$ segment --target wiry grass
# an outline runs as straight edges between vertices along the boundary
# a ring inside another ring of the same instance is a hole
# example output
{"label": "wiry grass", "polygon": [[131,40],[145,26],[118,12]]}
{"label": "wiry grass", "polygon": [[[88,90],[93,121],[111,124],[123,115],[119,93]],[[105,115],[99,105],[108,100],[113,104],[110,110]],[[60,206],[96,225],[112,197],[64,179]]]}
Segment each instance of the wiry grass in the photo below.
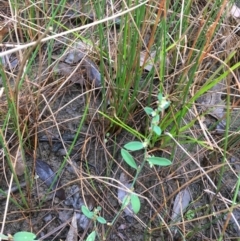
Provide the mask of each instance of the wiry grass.
{"label": "wiry grass", "polygon": [[[142,228],[137,235],[130,235],[128,229],[122,233],[128,238],[136,239],[143,235],[145,240],[161,237],[165,241],[179,237],[183,240],[202,240],[203,238],[225,240],[231,239],[234,230],[229,223],[238,223],[234,219],[238,205],[239,177],[233,166],[238,166],[239,158],[232,164],[231,157],[236,159],[239,142],[239,133],[231,131],[231,112],[239,104],[239,39],[236,20],[229,15],[230,3],[224,0],[208,1],[148,1],[144,4],[139,1],[87,1],[78,8],[78,0],[72,3],[62,0],[57,4],[46,1],[28,5],[23,1],[9,1],[12,9],[13,27],[3,42],[1,56],[6,55],[5,49],[11,49],[20,62],[16,70],[1,65],[0,71],[4,92],[0,98],[0,143],[5,154],[1,157],[0,182],[0,193],[6,196],[5,189],[11,190],[12,183],[17,186],[19,194],[8,196],[9,205],[3,200],[5,215],[2,219],[2,231],[16,232],[6,223],[8,207],[19,212],[35,210],[36,206],[43,207],[36,204],[33,196],[34,190],[34,163],[41,153],[38,137],[44,133],[49,137],[52,132],[61,136],[64,131],[74,132],[75,138],[68,148],[60,137],[66,153],[58,168],[57,176],[61,176],[68,164],[72,165],[72,154],[84,162],[77,169],[77,176],[63,183],[67,191],[74,182],[81,186],[81,195],[92,195],[95,203],[103,208],[102,215],[110,222],[114,219],[120,209],[118,205],[116,191],[119,187],[118,177],[121,172],[126,172],[130,179],[135,175],[128,169],[119,156],[119,149],[127,142],[133,139],[144,140],[148,132],[149,120],[142,109],[146,106],[156,107],[157,95],[159,91],[171,101],[171,105],[161,117],[160,126],[165,133],[160,137],[154,136],[152,148],[148,150],[150,154],[166,156],[173,161],[172,167],[159,169],[146,166],[138,180],[135,192],[142,198],[142,208],[140,214],[134,217]],[[59,100],[73,88],[74,70],[78,75],[78,62],[68,76],[56,75],[55,66],[62,60],[59,56],[71,49],[74,44],[81,42],[86,48],[86,56],[96,63],[101,74],[101,87],[90,86],[76,87],[79,92],[73,96],[73,100],[64,103]],[[222,119],[210,121],[210,127],[205,125],[204,118],[208,118],[211,108],[202,110],[198,99],[220,84],[224,87],[221,90],[225,109],[226,129],[221,136],[215,134],[215,127]],[[172,209],[171,205],[179,192],[188,187],[193,198],[188,207],[195,215],[189,219],[186,212],[181,213],[181,220],[171,221]],[[121,216],[113,225],[102,229],[98,225],[99,239],[112,240],[119,225],[127,222]],[[62,113],[81,98],[85,98],[82,109],[75,116],[63,117]],[[73,151],[81,133],[86,135],[80,150],[75,155]],[[20,159],[24,169],[24,178],[16,174],[16,163]],[[142,158],[140,153],[135,156],[140,166]],[[30,223],[35,216],[23,217]],[[27,187],[22,187],[23,178]]]}

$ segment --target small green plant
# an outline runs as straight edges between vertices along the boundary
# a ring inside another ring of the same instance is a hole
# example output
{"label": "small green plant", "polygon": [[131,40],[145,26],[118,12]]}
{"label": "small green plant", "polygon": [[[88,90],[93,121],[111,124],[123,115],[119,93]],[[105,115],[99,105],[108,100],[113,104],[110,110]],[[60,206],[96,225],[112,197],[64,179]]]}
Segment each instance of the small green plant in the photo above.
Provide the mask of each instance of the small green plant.
{"label": "small green plant", "polygon": [[0,233],[0,238],[4,240],[17,241],[38,241],[34,238],[36,238],[36,235],[30,232],[20,231],[22,232],[18,232],[13,235],[15,236],[8,235],[10,236],[8,236],[1,234]]}
{"label": "small green plant", "polygon": [[[158,96],[158,105],[156,109],[152,109],[151,107],[145,107],[144,109],[145,111],[151,119],[150,123],[149,132],[147,137],[144,142],[137,141],[133,141],[126,144],[124,146],[121,150],[121,154],[124,160],[129,166],[133,168],[137,171],[132,184],[131,188],[132,192],[126,195],[123,199],[121,209],[112,222],[111,221],[110,227],[114,223],[117,218],[124,209],[129,207],[130,203],[132,211],[136,214],[140,211],[141,205],[140,199],[137,194],[133,192],[135,183],[145,163],[148,162],[150,167],[157,166],[166,166],[171,165],[171,161],[165,158],[160,157],[156,157],[152,155],[149,155],[147,149],[153,145],[152,140],[155,136],[159,137],[163,133],[159,125],[160,119],[160,115],[163,111],[169,107],[170,103],[168,100],[159,93]],[[98,214],[102,208],[98,207],[91,212],[86,206],[82,206],[82,210],[83,214],[94,222],[95,230],[88,235],[87,241],[94,241],[97,235],[96,228],[96,223],[98,222],[102,224],[106,224],[107,223],[105,219]],[[144,149],[144,159],[141,165],[138,167],[133,157],[129,151],[134,151],[141,150]]]}
{"label": "small green plant", "polygon": [[188,220],[192,220],[193,219],[195,215],[195,211],[192,209],[191,209],[187,211],[186,214],[186,219]]}
{"label": "small green plant", "polygon": [[[169,107],[170,103],[165,96],[164,98],[160,92],[158,95],[158,105],[156,109],[152,109],[151,107],[145,107],[144,109],[147,114],[151,118],[149,130],[149,133],[147,137],[144,142],[137,141],[133,141],[126,144],[124,146],[121,150],[121,154],[123,158],[126,163],[137,171],[133,181],[131,189],[134,190],[134,185],[143,167],[147,161],[150,167],[157,166],[166,166],[171,165],[171,161],[165,158],[160,157],[156,157],[152,155],[149,155],[147,149],[152,146],[152,139],[154,141],[154,136],[161,137],[162,131],[159,125],[160,119],[160,115],[163,111]],[[131,194],[127,195],[122,204],[122,209],[128,206],[129,202],[131,202],[133,212],[136,214],[140,211],[140,202],[139,198],[136,194],[132,192]],[[129,151],[136,151],[144,149],[144,159],[141,165],[138,167],[133,157]]]}
{"label": "small green plant", "polygon": [[101,212],[101,207],[99,207],[99,206],[92,211],[90,211],[87,207],[83,205],[81,208],[82,211],[85,216],[92,220],[94,224],[94,228],[95,230],[91,232],[88,236],[86,240],[87,241],[94,241],[96,237],[97,233],[96,229],[97,230],[96,226],[97,222],[101,223],[102,224],[106,224],[107,222],[103,217],[99,216],[100,210]]}
{"label": "small green plant", "polygon": [[81,208],[82,211],[84,215],[90,219],[92,219],[96,225],[96,221],[102,224],[106,224],[106,220],[103,217],[99,216],[99,212],[101,211],[101,207],[99,207],[99,206],[92,211],[90,211],[87,207],[83,205]]}

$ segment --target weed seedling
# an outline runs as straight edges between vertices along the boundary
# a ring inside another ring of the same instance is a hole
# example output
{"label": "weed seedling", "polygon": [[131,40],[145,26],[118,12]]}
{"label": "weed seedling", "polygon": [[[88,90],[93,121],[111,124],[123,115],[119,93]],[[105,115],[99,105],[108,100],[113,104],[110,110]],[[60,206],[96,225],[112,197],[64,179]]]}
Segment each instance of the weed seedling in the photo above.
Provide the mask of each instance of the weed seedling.
{"label": "weed seedling", "polygon": [[[129,192],[122,200],[122,205],[120,210],[111,223],[108,223],[109,226],[112,226],[118,218],[124,209],[131,207],[133,213],[136,214],[140,211],[141,205],[140,200],[138,196],[134,191],[134,186],[138,178],[138,177],[146,162],[151,166],[149,167],[158,166],[167,166],[171,165],[171,161],[165,158],[161,157],[157,157],[148,154],[148,148],[153,146],[155,142],[154,139],[156,137],[161,137],[162,131],[159,125],[160,121],[160,114],[169,107],[170,103],[160,92],[158,95],[157,109],[153,109],[150,107],[145,107],[144,109],[146,113],[151,119],[149,128],[149,132],[146,138],[143,142],[139,141],[132,141],[124,145],[124,148],[121,148],[121,155],[123,159],[128,165],[136,170],[136,174]],[[97,233],[96,224],[98,222],[102,224],[106,224],[106,221],[103,217],[99,216],[100,207],[91,212],[86,206],[82,206],[82,211],[85,216],[93,220],[95,228],[95,230],[88,236],[87,241],[94,241],[96,237]],[[137,151],[140,150],[144,150],[144,158],[140,166],[137,165],[133,157],[130,153],[130,151]]]}
{"label": "weed seedling", "polygon": [[[160,157],[156,157],[148,154],[148,147],[152,147],[152,141],[156,135],[158,137],[162,135],[162,131],[159,125],[160,119],[160,115],[163,111],[169,107],[170,103],[165,96],[164,98],[160,92],[158,95],[158,105],[156,109],[152,109],[151,107],[145,107],[144,109],[151,119],[149,130],[149,133],[147,137],[144,142],[137,141],[133,141],[126,144],[124,146],[121,150],[121,155],[124,160],[128,165],[136,170],[136,174],[133,181],[131,190],[134,190],[134,185],[138,177],[146,162],[151,166],[149,167],[158,166],[167,166],[171,164],[171,161],[165,158]],[[126,207],[131,201],[132,208],[134,213],[137,214],[140,209],[140,201],[137,195],[132,192],[129,196],[123,200],[122,208]],[[144,150],[144,158],[140,166],[137,165],[133,157],[129,151],[137,151],[139,150]]]}
{"label": "weed seedling", "polygon": [[15,236],[8,235],[10,236],[8,236],[1,234],[0,233],[0,238],[3,240],[18,241],[39,241],[35,239],[36,237],[36,235],[30,232],[20,231],[22,232],[18,232],[13,235]]}
{"label": "weed seedling", "polygon": [[97,225],[96,227],[97,222],[101,223],[102,224],[106,224],[107,222],[103,217],[99,216],[100,210],[101,212],[101,207],[98,207],[96,208],[92,211],[90,211],[87,207],[83,205],[81,208],[82,211],[85,216],[92,220],[94,224],[94,228],[95,230],[90,233],[87,238],[86,241],[94,241],[97,235]]}

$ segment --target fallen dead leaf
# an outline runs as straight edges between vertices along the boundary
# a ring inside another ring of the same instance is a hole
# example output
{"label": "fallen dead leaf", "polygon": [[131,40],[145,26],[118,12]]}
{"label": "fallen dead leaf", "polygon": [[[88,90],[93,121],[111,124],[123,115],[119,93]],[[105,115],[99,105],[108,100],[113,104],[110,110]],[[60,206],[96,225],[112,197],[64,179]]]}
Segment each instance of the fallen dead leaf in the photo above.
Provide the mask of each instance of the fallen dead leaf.
{"label": "fallen dead leaf", "polygon": [[53,180],[54,181],[56,175],[55,174],[49,165],[45,162],[41,160],[37,159],[36,162],[36,172],[39,177],[44,183],[48,188],[51,187],[52,183],[53,185],[52,187],[53,190],[58,189],[56,191],[56,195],[59,199],[64,200],[65,200],[66,196],[65,197],[65,192],[63,188],[57,189],[59,186],[61,186],[59,181],[57,179],[56,182],[53,184]]}
{"label": "fallen dead leaf", "polygon": [[16,176],[20,176],[23,175],[25,170],[25,166],[23,158],[20,147],[18,146],[10,150],[11,157],[15,172],[18,175]]}
{"label": "fallen dead leaf", "polygon": [[175,222],[180,219],[183,213],[189,204],[191,199],[190,193],[189,192],[187,188],[178,193],[175,199],[172,212],[172,216],[171,218],[173,222]]}
{"label": "fallen dead leaf", "polygon": [[69,231],[68,232],[66,239],[66,241],[78,241],[78,230],[76,216],[76,212],[74,212],[72,219],[72,220]]}
{"label": "fallen dead leaf", "polygon": [[[122,204],[124,199],[128,194],[128,192],[124,190],[124,185],[126,189],[128,189],[132,187],[132,183],[130,183],[129,184],[128,179],[126,174],[122,172],[120,176],[119,181],[120,181],[122,185],[119,184],[118,193],[118,200],[119,204],[123,205]],[[133,209],[131,204],[130,202],[124,210],[123,209],[124,213],[128,216],[131,216],[132,218],[134,211],[133,213]]]}

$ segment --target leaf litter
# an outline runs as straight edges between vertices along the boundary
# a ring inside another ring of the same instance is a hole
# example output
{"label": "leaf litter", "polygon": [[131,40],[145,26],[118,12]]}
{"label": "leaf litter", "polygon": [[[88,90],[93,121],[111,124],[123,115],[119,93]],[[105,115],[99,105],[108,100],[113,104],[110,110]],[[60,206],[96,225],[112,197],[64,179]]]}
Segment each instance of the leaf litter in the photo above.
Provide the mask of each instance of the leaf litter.
{"label": "leaf litter", "polygon": [[[175,223],[181,220],[185,211],[189,204],[191,200],[191,196],[189,191],[188,188],[184,188],[186,189],[180,191],[175,198],[174,204],[173,206],[171,219],[173,223]],[[173,228],[174,235],[176,235],[178,228],[174,227]]]}
{"label": "leaf litter", "polygon": [[[58,63],[54,69],[54,73],[63,75],[67,77],[73,73],[75,70],[75,72],[71,77],[71,81],[74,83],[87,84],[85,80],[87,79],[89,81],[90,85],[92,85],[96,87],[101,87],[101,75],[95,63],[88,57],[87,56],[88,54],[86,50],[87,46],[82,42],[76,42],[71,48],[71,49],[61,56],[60,57],[56,57],[60,62]],[[75,69],[76,67],[77,65],[77,70]]]}
{"label": "leaf litter", "polygon": [[48,188],[52,187],[52,190],[56,190],[56,196],[62,200],[65,200],[66,198],[65,192],[63,188],[59,188],[59,186],[61,186],[60,182],[57,178],[56,175],[51,168],[47,163],[39,159],[37,159],[36,162],[36,172],[39,177],[44,183]]}
{"label": "leaf litter", "polygon": [[[122,204],[127,200],[125,200],[126,198],[129,194],[129,192],[125,191],[124,188],[129,189],[132,187],[132,183],[129,183],[127,176],[123,171],[120,175],[119,181],[121,182],[121,186],[119,183],[118,194],[118,200],[120,205],[124,205]],[[123,209],[123,211],[127,217],[128,216],[133,217],[134,214],[132,205],[130,201],[129,200],[129,204]]]}

